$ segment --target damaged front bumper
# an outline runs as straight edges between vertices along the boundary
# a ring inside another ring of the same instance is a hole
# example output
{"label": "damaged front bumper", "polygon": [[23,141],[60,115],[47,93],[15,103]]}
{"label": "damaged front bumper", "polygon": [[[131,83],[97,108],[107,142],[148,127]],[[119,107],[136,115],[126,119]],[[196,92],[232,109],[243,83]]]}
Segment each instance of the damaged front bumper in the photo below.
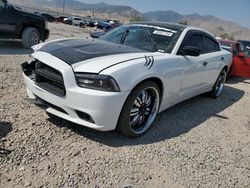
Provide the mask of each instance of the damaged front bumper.
{"label": "damaged front bumper", "polygon": [[64,80],[63,83],[65,90],[65,95],[58,95],[43,87],[46,83],[37,83],[36,62],[37,61],[33,61],[29,63],[26,62],[22,64],[23,74],[24,81],[26,85],[26,89],[28,97],[28,101],[33,103],[45,109],[49,113],[72,122],[94,129],[102,131],[113,130],[115,129],[121,110],[126,99],[130,92],[108,92],[95,90],[91,89],[81,88],[77,85],[75,78],[74,73],[69,65],[65,64],[60,66],[54,65],[48,65],[55,69],[60,71]]}

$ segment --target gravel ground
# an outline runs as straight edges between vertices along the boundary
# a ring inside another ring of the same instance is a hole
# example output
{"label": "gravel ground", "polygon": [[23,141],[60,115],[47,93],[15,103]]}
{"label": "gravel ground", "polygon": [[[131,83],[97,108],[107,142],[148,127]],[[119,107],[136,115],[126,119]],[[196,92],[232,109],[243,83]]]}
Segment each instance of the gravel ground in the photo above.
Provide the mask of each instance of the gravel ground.
{"label": "gravel ground", "polygon": [[[233,78],[226,84],[224,92],[220,98],[214,99],[201,95],[181,103],[165,111],[158,116],[152,128],[142,137],[135,139],[128,139],[114,131],[108,132],[99,132],[82,127],[57,118],[49,118],[43,110],[24,100],[25,95],[25,89],[21,74],[20,64],[28,59],[29,50],[25,50],[16,42],[0,43],[0,187],[113,187],[222,187],[229,187],[250,188],[250,115],[249,111],[250,101],[250,80]],[[60,24],[50,24],[51,39],[63,37],[82,36],[87,36],[88,30]]]}

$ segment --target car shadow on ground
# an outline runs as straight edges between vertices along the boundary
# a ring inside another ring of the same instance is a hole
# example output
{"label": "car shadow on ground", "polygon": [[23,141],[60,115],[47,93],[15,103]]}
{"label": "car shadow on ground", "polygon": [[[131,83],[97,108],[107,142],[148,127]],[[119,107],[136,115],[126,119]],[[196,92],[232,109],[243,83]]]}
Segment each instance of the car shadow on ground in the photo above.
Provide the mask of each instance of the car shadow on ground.
{"label": "car shadow on ground", "polygon": [[25,49],[22,45],[20,41],[0,41],[0,55],[22,55],[29,54],[33,53],[33,50],[31,49]]}
{"label": "car shadow on ground", "polygon": [[231,86],[225,86],[222,94],[219,98],[215,99],[211,98],[206,95],[201,95],[188,100],[178,104],[164,111],[158,115],[155,122],[151,128],[147,131],[145,135],[135,139],[127,138],[115,131],[101,132],[89,129],[79,125],[74,124],[56,117],[51,118],[48,120],[59,127],[67,127],[76,133],[82,136],[109,146],[116,147],[151,144],[159,142],[179,136],[188,132],[192,129],[198,126],[204,122],[208,119],[212,117],[220,118],[226,120],[230,120],[229,118],[222,115],[220,113],[242,98],[244,95],[244,91],[230,87]]}
{"label": "car shadow on ground", "polygon": [[2,138],[6,137],[12,130],[12,124],[8,122],[0,121],[0,157],[4,157],[11,153],[11,150],[5,149],[7,148],[2,148],[1,145],[2,145],[1,141],[2,143]]}
{"label": "car shadow on ground", "polygon": [[240,82],[248,84],[250,84],[250,78],[247,78],[241,77],[232,76],[228,78],[227,83],[230,84],[238,84]]}

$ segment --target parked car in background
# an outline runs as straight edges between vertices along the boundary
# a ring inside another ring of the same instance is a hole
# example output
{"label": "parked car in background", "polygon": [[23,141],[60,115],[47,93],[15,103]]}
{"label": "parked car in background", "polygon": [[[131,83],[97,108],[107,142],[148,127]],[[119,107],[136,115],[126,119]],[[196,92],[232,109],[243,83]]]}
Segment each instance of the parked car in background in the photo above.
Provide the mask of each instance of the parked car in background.
{"label": "parked car in background", "polygon": [[66,24],[72,25],[72,18],[68,17],[67,17],[63,19],[63,22]]}
{"label": "parked car in background", "polygon": [[56,18],[56,21],[59,22],[64,23],[64,19],[68,17],[62,16],[60,16]]}
{"label": "parked car in background", "polygon": [[201,29],[183,25],[158,22],[137,22],[139,23],[121,26],[102,36],[101,40],[85,39],[63,39],[35,46],[32,56],[35,60],[22,64],[24,80],[26,84],[29,99],[41,105],[45,104],[47,112],[70,121],[95,129],[103,131],[117,129],[123,134],[129,137],[139,136],[149,129],[158,113],[173,105],[188,98],[207,92],[215,98],[221,95],[225,79],[232,62],[232,54],[222,49],[212,34]]}
{"label": "parked car in background", "polygon": [[90,19],[87,24],[88,27],[95,27],[99,24],[98,23],[96,20],[92,19]]}
{"label": "parked car in background", "polygon": [[33,14],[31,13],[25,12],[12,6],[12,5],[5,0],[0,0],[0,39],[20,39],[22,43],[22,44],[25,48],[29,48],[34,45],[39,43],[41,41],[39,40],[45,41],[49,36],[49,31],[47,27],[47,23],[46,18],[42,17],[43,16]]}
{"label": "parked car in background", "polygon": [[99,29],[103,29],[101,30],[107,31],[111,29],[113,29],[121,25],[119,22],[113,22],[111,23],[107,21],[102,21],[104,22],[98,22],[97,27]]}
{"label": "parked car in background", "polygon": [[96,26],[98,29],[107,30],[111,29],[112,27],[110,23],[103,21],[102,22],[98,22],[97,26]]}
{"label": "parked car in background", "polygon": [[85,19],[77,17],[73,17],[71,18],[72,22],[72,26],[73,25],[81,27],[86,27],[87,25],[87,21]]}
{"label": "parked car in background", "polygon": [[250,78],[250,53],[249,55],[250,49],[249,50],[249,51],[247,50],[248,44],[247,42],[244,43],[240,41],[225,40],[219,39],[218,41],[220,42],[223,48],[231,52],[233,56],[231,70],[230,68],[229,76],[233,76],[246,77]]}
{"label": "parked car in background", "polygon": [[90,37],[93,38],[99,38],[106,33],[112,30],[113,29],[115,28],[111,28],[108,30],[101,30],[95,31],[90,33]]}

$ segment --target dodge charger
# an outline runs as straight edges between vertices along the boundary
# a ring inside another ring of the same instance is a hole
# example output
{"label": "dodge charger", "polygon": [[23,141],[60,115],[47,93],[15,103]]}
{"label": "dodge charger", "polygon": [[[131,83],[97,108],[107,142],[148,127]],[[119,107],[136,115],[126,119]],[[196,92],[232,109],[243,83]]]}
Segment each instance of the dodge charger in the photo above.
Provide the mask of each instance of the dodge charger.
{"label": "dodge charger", "polygon": [[150,128],[158,114],[169,107],[187,99],[203,93],[208,93],[216,99],[222,92],[226,76],[232,61],[232,54],[222,49],[220,45],[213,35],[205,30],[194,27],[170,23],[154,22],[137,22],[121,26],[105,34],[99,39],[61,39],[36,45],[32,54],[33,60],[22,64],[23,75],[26,86],[28,98],[36,104],[43,105],[48,113],[78,124],[101,131],[116,130],[129,137],[136,137],[142,135]]}

